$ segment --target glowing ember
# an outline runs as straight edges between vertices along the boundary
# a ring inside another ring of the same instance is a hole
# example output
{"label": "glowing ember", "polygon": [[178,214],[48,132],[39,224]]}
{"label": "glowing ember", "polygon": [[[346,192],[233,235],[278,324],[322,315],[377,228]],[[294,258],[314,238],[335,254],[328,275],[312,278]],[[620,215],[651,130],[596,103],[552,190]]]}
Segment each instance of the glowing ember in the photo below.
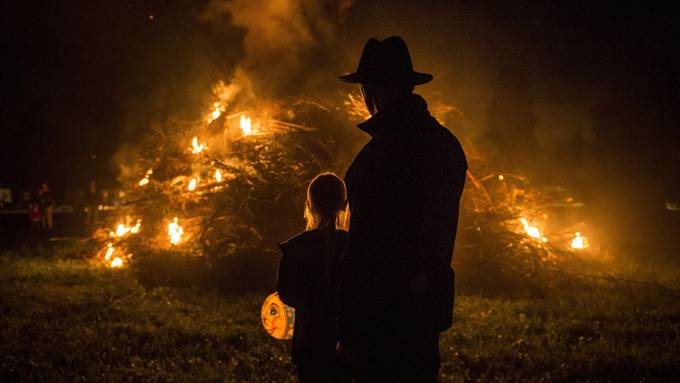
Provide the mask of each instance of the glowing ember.
{"label": "glowing ember", "polygon": [[197,185],[198,182],[196,178],[192,178],[189,183],[188,186],[188,190],[190,191],[194,191],[196,189]]}
{"label": "glowing ember", "polygon": [[199,145],[198,139],[197,137],[193,137],[192,142],[192,147],[191,152],[194,154],[200,153],[201,152],[207,148],[205,143],[200,143]]}
{"label": "glowing ember", "polygon": [[123,261],[120,257],[116,257],[111,261],[110,266],[111,268],[115,268],[122,267],[123,265]]}
{"label": "glowing ember", "polygon": [[526,233],[531,237],[543,241],[541,242],[546,242],[548,241],[546,237],[542,236],[539,228],[535,226],[530,225],[528,221],[525,217],[521,217],[520,220],[523,226]]}
{"label": "glowing ember", "polygon": [[581,249],[585,249],[589,247],[588,239],[579,232],[576,232],[574,237],[571,242],[571,248],[579,250]]}
{"label": "glowing ember", "polygon": [[498,179],[501,181],[505,180],[504,179],[504,177],[501,173],[501,175],[498,175]]}
{"label": "glowing ember", "polygon": [[113,254],[115,250],[115,249],[110,242],[107,246],[107,249],[104,258],[107,262],[110,259]]}
{"label": "glowing ember", "polygon": [[139,233],[141,226],[141,220],[138,220],[135,226],[131,227],[130,229],[130,233],[135,234]]}
{"label": "glowing ember", "polygon": [[220,169],[216,169],[215,174],[215,178],[216,182],[222,182],[222,175]]}
{"label": "glowing ember", "polygon": [[221,105],[217,102],[215,102],[213,106],[214,108],[213,112],[211,114],[210,122],[211,122],[219,118],[222,113],[220,106]]}
{"label": "glowing ember", "polygon": [[177,217],[174,217],[173,221],[169,224],[168,228],[168,232],[170,243],[173,245],[177,245],[181,240],[181,238],[184,232],[183,228],[179,225]]}
{"label": "glowing ember", "polygon": [[124,224],[122,224],[122,223],[118,225],[115,232],[116,236],[121,237],[128,233],[130,229]]}
{"label": "glowing ember", "polygon": [[128,234],[131,233],[131,234],[135,234],[139,233],[141,226],[141,220],[137,220],[136,224],[133,226],[128,226],[125,224],[121,223],[116,226],[116,228],[115,232],[110,232],[110,236],[112,237],[116,236],[119,237],[123,237]]}
{"label": "glowing ember", "polygon": [[150,177],[153,173],[153,169],[149,169],[146,173],[144,178],[141,179],[138,184],[140,186],[144,186],[148,184],[150,179]]}
{"label": "glowing ember", "polygon": [[251,134],[252,132],[252,123],[250,118],[245,116],[246,115],[241,115],[240,122],[240,127],[243,133],[243,135],[247,136]]}

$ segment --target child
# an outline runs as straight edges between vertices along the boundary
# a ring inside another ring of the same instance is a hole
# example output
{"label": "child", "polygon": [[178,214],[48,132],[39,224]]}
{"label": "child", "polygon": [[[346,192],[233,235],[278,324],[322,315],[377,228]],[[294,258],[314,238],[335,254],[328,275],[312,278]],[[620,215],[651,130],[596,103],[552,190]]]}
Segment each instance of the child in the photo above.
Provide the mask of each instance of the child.
{"label": "child", "polygon": [[306,231],[279,245],[283,255],[279,266],[278,287],[279,296],[284,303],[296,309],[293,337],[292,358],[296,368],[299,382],[350,382],[349,372],[342,367],[338,360],[336,348],[338,342],[335,295],[340,257],[347,235],[347,200],[344,182],[332,173],[323,173],[314,178],[308,187],[304,215],[307,222]]}

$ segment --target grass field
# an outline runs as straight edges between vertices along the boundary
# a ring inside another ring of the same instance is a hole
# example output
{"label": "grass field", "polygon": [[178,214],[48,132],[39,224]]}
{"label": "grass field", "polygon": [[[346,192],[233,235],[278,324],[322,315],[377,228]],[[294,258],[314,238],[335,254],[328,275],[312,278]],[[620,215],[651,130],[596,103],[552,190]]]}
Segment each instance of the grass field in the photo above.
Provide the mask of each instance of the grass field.
{"label": "grass field", "polygon": [[[288,354],[289,344],[269,337],[260,327],[259,312],[262,293],[233,299],[197,289],[147,288],[140,285],[129,270],[106,270],[58,251],[10,251],[0,255],[0,381],[72,382],[83,381],[159,381],[294,382],[294,372]],[[441,343],[442,365],[440,378],[441,382],[482,381],[556,381],[675,381],[680,374],[680,300],[671,293],[637,287],[594,286],[547,291],[539,298],[490,298],[466,295],[457,296],[453,328],[443,334]]]}

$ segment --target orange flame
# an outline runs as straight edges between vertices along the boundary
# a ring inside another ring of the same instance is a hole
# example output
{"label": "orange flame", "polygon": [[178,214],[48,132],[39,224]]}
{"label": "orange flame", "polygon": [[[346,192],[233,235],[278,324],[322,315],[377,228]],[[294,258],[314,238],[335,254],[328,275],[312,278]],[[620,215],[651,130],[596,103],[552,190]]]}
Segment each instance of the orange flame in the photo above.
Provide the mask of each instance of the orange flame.
{"label": "orange flame", "polygon": [[192,146],[191,151],[193,154],[197,154],[201,152],[206,149],[207,149],[207,147],[205,143],[200,143],[199,144],[198,139],[195,135],[192,140]]}
{"label": "orange flame", "polygon": [[250,118],[244,115],[241,115],[240,120],[240,127],[242,131],[244,136],[247,136],[252,134],[252,123]]}
{"label": "orange flame", "polygon": [[179,225],[178,218],[174,217],[173,221],[169,224],[168,229],[169,240],[172,245],[177,245],[181,240],[181,238],[184,232],[183,228]]}
{"label": "orange flame", "polygon": [[540,230],[538,227],[531,225],[525,217],[520,217],[520,221],[523,226],[526,233],[526,234],[535,239],[541,240],[543,242],[547,242],[548,240],[544,235],[543,237]]}
{"label": "orange flame", "polygon": [[219,102],[215,102],[213,105],[214,110],[213,111],[210,116],[209,122],[211,122],[217,119],[221,116],[222,112]]}
{"label": "orange flame", "polygon": [[123,266],[123,262],[122,258],[118,257],[116,257],[111,261],[110,266],[112,268],[118,268]]}
{"label": "orange flame", "polygon": [[153,169],[151,168],[149,169],[148,169],[144,177],[138,183],[139,186],[144,186],[148,184],[150,180],[150,177],[153,173]]}
{"label": "orange flame", "polygon": [[199,181],[195,178],[192,178],[189,183],[188,185],[188,189],[189,191],[193,191],[196,189],[198,182]]}
{"label": "orange flame", "polygon": [[107,249],[104,257],[105,261],[108,261],[111,257],[115,251],[115,249],[111,243],[107,244]]}
{"label": "orange flame", "polygon": [[139,219],[134,226],[129,226],[123,223],[119,223],[116,227],[115,232],[109,232],[111,237],[117,236],[115,237],[123,237],[129,234],[135,234],[139,233],[141,226],[141,219]]}
{"label": "orange flame", "polygon": [[577,250],[585,249],[590,247],[590,246],[586,237],[581,234],[580,232],[575,232],[574,237],[571,242],[570,247]]}

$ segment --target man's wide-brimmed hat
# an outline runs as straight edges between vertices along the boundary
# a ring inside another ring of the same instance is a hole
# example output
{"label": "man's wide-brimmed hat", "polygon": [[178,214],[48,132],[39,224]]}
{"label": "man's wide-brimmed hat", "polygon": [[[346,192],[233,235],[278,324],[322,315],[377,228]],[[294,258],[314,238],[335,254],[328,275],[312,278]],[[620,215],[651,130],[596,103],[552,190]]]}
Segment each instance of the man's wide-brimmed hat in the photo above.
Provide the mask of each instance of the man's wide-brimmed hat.
{"label": "man's wide-brimmed hat", "polygon": [[397,36],[393,36],[381,41],[374,38],[369,39],[366,44],[362,53],[356,72],[339,77],[342,81],[353,83],[378,85],[397,84],[420,85],[430,82],[433,78],[433,75],[414,71],[408,48],[402,38]]}

